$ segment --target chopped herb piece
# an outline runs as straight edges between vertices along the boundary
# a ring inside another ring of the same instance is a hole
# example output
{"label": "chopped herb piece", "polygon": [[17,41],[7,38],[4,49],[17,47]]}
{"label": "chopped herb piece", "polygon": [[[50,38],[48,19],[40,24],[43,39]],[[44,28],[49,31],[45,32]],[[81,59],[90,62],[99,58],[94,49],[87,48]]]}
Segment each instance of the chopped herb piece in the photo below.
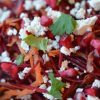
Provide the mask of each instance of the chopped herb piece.
{"label": "chopped herb piece", "polygon": [[75,30],[77,23],[74,19],[75,18],[71,18],[73,17],[67,14],[62,13],[61,15],[54,24],[50,26],[50,29],[54,35],[63,35],[66,31],[66,34],[70,34]]}
{"label": "chopped herb piece", "polygon": [[42,37],[37,37],[33,35],[31,35],[27,36],[24,40],[28,45],[32,46],[44,51],[47,49],[48,39],[46,39]]}
{"label": "chopped herb piece", "polygon": [[16,61],[17,66],[18,65],[22,64],[24,60],[24,56],[21,54],[17,56]]}
{"label": "chopped herb piece", "polygon": [[59,80],[55,78],[53,73],[49,73],[49,77],[51,81],[52,85],[51,90],[49,92],[51,95],[58,99],[62,99],[62,95],[61,95],[60,91],[65,85],[65,83],[64,83]]}

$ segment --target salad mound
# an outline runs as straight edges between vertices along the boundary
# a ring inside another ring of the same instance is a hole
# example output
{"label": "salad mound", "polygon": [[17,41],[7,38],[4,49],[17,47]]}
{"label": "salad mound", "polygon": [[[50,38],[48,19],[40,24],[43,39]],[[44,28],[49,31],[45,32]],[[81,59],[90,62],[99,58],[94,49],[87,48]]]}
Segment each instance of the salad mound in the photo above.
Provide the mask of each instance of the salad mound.
{"label": "salad mound", "polygon": [[100,90],[100,0],[0,0],[0,100],[100,100],[100,94],[99,96]]}

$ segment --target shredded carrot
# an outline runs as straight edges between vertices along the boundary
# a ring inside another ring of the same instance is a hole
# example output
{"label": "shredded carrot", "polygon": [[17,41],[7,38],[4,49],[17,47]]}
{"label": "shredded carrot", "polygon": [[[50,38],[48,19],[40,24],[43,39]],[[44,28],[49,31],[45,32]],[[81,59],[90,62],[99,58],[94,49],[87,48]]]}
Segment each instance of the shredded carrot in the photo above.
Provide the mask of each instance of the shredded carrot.
{"label": "shredded carrot", "polygon": [[3,90],[4,91],[8,88],[2,87],[0,87],[0,92],[1,94]]}
{"label": "shredded carrot", "polygon": [[38,63],[35,69],[36,81],[31,84],[33,87],[36,87],[40,85],[43,81],[43,77],[41,73],[41,70],[40,63]]}
{"label": "shredded carrot", "polygon": [[34,66],[34,60],[32,56],[30,58],[30,65],[32,69]]}
{"label": "shredded carrot", "polygon": [[54,56],[59,55],[59,50],[51,50],[48,54],[49,56],[56,57]]}
{"label": "shredded carrot", "polygon": [[18,30],[20,27],[18,23],[19,20],[20,22],[20,19],[8,18],[7,20],[6,18],[5,24],[10,25],[8,26],[16,27]]}
{"label": "shredded carrot", "polygon": [[35,48],[31,47],[30,51],[27,53],[24,59],[24,61],[28,61],[32,55],[37,54],[38,54],[38,50]]}
{"label": "shredded carrot", "polygon": [[29,95],[27,94],[32,94],[34,91],[26,89],[22,90],[10,90],[12,89],[5,91],[3,96],[0,96],[0,100],[7,100],[11,98],[13,96],[18,96],[15,98],[20,98],[22,96]]}

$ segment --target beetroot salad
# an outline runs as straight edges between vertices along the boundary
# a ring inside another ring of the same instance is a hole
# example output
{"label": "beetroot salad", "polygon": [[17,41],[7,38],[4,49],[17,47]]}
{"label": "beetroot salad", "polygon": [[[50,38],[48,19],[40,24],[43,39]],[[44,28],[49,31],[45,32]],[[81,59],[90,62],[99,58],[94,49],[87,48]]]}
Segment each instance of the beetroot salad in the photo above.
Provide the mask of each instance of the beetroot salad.
{"label": "beetroot salad", "polygon": [[100,0],[0,0],[0,100],[100,100]]}

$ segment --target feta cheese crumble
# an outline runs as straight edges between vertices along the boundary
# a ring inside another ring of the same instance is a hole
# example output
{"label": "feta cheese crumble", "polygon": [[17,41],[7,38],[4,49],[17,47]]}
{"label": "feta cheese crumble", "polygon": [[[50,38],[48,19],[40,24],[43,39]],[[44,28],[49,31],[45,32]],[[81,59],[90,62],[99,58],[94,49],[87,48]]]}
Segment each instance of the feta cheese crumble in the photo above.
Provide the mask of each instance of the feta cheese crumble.
{"label": "feta cheese crumble", "polygon": [[100,88],[100,80],[95,79],[95,80],[92,85],[92,87],[95,87]]}
{"label": "feta cheese crumble", "polygon": [[33,7],[32,3],[34,2],[31,0],[25,0],[25,2],[24,6],[25,10],[31,10]]}
{"label": "feta cheese crumble", "polygon": [[61,15],[61,12],[60,11],[52,10],[52,8],[48,7],[47,9],[46,7],[47,16],[53,19],[54,23]]}
{"label": "feta cheese crumble", "polygon": [[0,13],[0,23],[4,22],[9,16],[10,18],[11,11],[10,10],[6,10],[2,9],[2,13]]}
{"label": "feta cheese crumble", "polygon": [[77,19],[80,19],[85,18],[85,14],[86,12],[84,8],[80,8],[77,12],[75,16],[76,16]]}
{"label": "feta cheese crumble", "polygon": [[29,26],[28,25],[26,29],[29,33],[30,32],[37,36],[41,36],[45,35],[45,31],[47,31],[47,28],[41,25],[40,21],[40,17],[34,17],[34,18],[31,22]]}
{"label": "feta cheese crumble", "polygon": [[44,64],[50,60],[47,54],[43,54],[42,59],[43,57]]}
{"label": "feta cheese crumble", "polygon": [[30,51],[29,50],[29,46],[25,41],[21,41],[21,46],[25,51],[26,52]]}
{"label": "feta cheese crumble", "polygon": [[94,25],[98,18],[96,17],[98,16],[94,16],[86,19],[78,20],[77,21],[77,25],[78,23],[75,33],[77,35],[83,35],[86,31],[88,28],[89,27]]}
{"label": "feta cheese crumble", "polygon": [[100,100],[98,97],[88,95],[86,99],[87,100]]}
{"label": "feta cheese crumble", "polygon": [[63,70],[67,69],[68,65],[68,61],[66,60],[64,60],[61,65],[60,70],[61,71],[65,71]]}
{"label": "feta cheese crumble", "polygon": [[11,60],[7,51],[3,51],[5,52],[2,52],[0,58],[0,62],[11,62]]}
{"label": "feta cheese crumble", "polygon": [[7,32],[8,37],[9,36],[13,35],[17,35],[17,31],[14,27],[13,29],[9,28]]}
{"label": "feta cheese crumble", "polygon": [[26,29],[25,28],[21,28],[19,32],[19,38],[22,39],[26,38],[28,36],[26,32]]}
{"label": "feta cheese crumble", "polygon": [[33,6],[35,9],[36,10],[40,10],[41,8],[46,6],[46,1],[44,0],[34,0],[33,2]]}
{"label": "feta cheese crumble", "polygon": [[46,83],[47,83],[48,79],[48,77],[46,76],[43,77],[43,82]]}
{"label": "feta cheese crumble", "polygon": [[70,55],[71,53],[71,51],[67,48],[63,46],[62,46],[60,50],[60,52],[66,55]]}
{"label": "feta cheese crumble", "polygon": [[89,3],[91,7],[93,7],[95,11],[100,11],[100,0],[88,0],[88,4]]}
{"label": "feta cheese crumble", "polygon": [[77,87],[76,92],[83,92],[83,88],[78,88]]}
{"label": "feta cheese crumble", "polygon": [[21,71],[18,73],[19,79],[23,80],[25,76],[25,74],[26,74],[32,69],[28,67],[25,67],[23,71]]}

